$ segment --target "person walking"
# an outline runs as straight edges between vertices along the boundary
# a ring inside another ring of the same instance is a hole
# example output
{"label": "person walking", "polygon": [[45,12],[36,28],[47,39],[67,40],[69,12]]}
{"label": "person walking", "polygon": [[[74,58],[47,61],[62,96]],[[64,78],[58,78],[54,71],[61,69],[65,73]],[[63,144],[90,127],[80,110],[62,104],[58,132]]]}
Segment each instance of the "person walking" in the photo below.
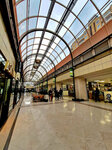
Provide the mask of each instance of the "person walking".
{"label": "person walking", "polygon": [[99,101],[99,90],[100,89],[96,88],[95,93],[95,102]]}
{"label": "person walking", "polygon": [[60,87],[59,94],[59,98],[62,99],[63,99],[63,91]]}
{"label": "person walking", "polygon": [[59,92],[56,88],[55,91],[55,100],[59,100]]}
{"label": "person walking", "polygon": [[49,91],[49,101],[52,101],[53,97],[53,93],[51,89]]}

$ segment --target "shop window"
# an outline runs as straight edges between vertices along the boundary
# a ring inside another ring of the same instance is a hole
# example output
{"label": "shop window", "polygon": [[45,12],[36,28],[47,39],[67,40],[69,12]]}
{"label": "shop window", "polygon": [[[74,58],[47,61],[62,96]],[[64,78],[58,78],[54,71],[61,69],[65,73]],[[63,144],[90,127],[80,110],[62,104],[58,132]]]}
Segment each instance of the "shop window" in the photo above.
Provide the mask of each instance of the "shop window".
{"label": "shop window", "polygon": [[96,29],[95,22],[93,23],[94,27],[94,31],[96,32]]}
{"label": "shop window", "polygon": [[90,35],[92,36],[92,27],[91,26],[89,27],[90,31]]}
{"label": "shop window", "polygon": [[100,26],[99,24],[97,27],[97,31],[100,27]]}
{"label": "shop window", "polygon": [[99,24],[99,18],[96,22],[96,24]]}

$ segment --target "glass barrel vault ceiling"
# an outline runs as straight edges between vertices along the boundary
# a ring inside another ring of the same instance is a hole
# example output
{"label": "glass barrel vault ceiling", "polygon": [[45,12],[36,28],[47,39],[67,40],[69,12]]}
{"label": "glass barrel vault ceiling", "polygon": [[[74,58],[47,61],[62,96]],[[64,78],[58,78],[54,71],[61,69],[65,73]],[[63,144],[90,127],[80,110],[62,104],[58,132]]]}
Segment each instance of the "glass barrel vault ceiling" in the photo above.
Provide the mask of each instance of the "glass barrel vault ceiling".
{"label": "glass barrel vault ceiling", "polygon": [[[103,16],[103,10],[111,5],[111,0],[15,0],[14,6],[15,8],[15,18],[17,26],[18,36],[18,40],[21,39],[22,35],[26,32],[32,29],[38,29],[40,28],[45,30],[40,31],[36,31],[26,35],[23,39],[20,46],[21,60],[22,58],[23,63],[24,79],[27,81],[37,81],[45,75],[56,65],[60,62],[67,56],[70,54],[69,50],[63,41],[58,37],[53,34],[54,33],[58,34],[60,36],[66,41],[70,48],[72,44],[75,40],[77,46],[78,46],[83,43],[78,41],[80,39],[85,35],[86,35],[88,39],[91,35],[88,31],[88,25],[91,20],[96,17],[101,17],[103,24],[107,23],[106,22],[104,17]],[[40,60],[40,63],[36,69],[34,69],[34,66],[36,59]],[[50,32],[46,32],[46,30],[48,30],[52,31],[52,35]]]}

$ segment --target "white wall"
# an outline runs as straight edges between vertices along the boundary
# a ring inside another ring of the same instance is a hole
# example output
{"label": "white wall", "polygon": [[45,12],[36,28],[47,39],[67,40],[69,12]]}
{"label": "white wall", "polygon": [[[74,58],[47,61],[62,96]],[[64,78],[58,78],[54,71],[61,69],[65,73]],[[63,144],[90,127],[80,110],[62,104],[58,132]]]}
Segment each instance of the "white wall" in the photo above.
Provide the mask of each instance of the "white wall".
{"label": "white wall", "polygon": [[8,37],[5,27],[1,14],[1,11],[0,13],[0,49],[6,58],[8,60],[9,60],[10,63],[13,67],[15,70],[15,60],[12,50]]}

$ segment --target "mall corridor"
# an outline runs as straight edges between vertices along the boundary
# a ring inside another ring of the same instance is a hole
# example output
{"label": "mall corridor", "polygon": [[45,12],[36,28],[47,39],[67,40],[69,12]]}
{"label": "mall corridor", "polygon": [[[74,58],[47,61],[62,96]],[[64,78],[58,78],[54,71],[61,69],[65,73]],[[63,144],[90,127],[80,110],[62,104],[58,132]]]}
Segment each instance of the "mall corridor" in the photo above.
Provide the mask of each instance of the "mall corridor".
{"label": "mall corridor", "polygon": [[112,148],[112,110],[110,111],[85,105],[71,101],[61,101],[57,103],[44,103],[32,104],[31,97],[30,95],[26,95],[24,98],[18,117],[16,122],[8,150],[111,150]]}
{"label": "mall corridor", "polygon": [[0,150],[112,150],[112,0],[0,0]]}

